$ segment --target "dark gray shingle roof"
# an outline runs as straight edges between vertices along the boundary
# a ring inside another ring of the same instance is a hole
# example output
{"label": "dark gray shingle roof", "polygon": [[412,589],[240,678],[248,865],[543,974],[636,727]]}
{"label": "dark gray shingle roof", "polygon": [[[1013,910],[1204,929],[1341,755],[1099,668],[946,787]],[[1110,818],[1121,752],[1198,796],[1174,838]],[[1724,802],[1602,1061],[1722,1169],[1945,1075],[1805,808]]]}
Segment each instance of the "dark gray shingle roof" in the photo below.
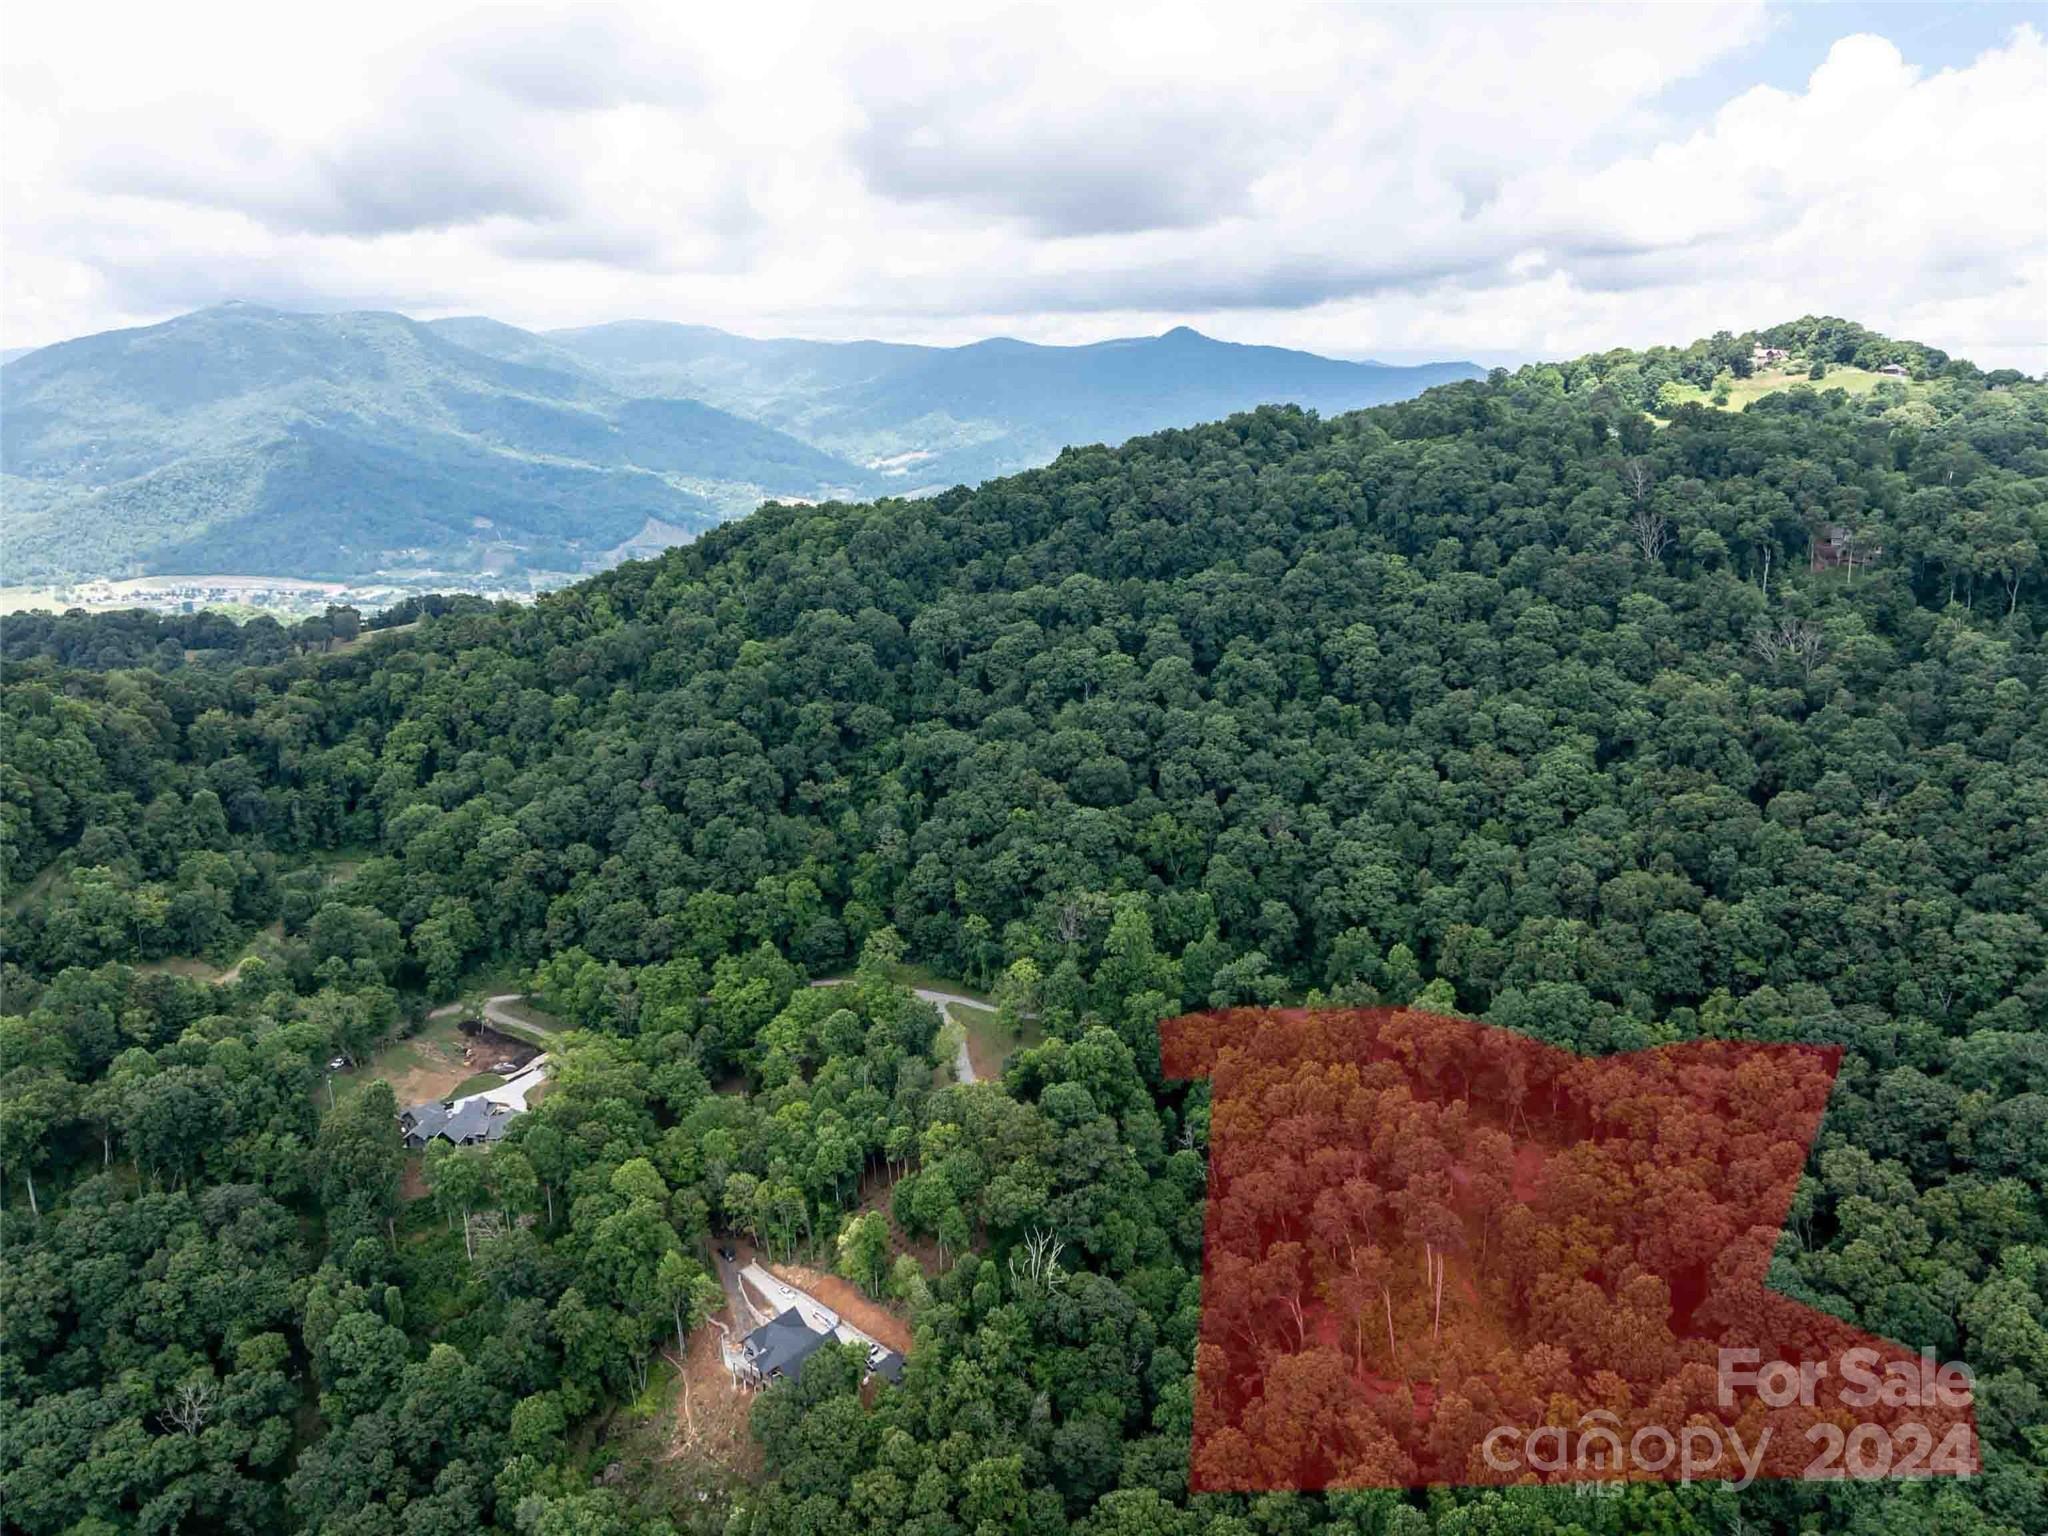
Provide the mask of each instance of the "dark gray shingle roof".
{"label": "dark gray shingle roof", "polygon": [[764,1378],[779,1373],[793,1379],[800,1374],[803,1363],[830,1340],[829,1336],[815,1331],[809,1327],[798,1310],[792,1306],[748,1334],[742,1344],[747,1357]]}
{"label": "dark gray shingle roof", "polygon": [[400,1116],[401,1129],[406,1138],[423,1145],[438,1136],[458,1145],[501,1140],[514,1116],[510,1113],[496,1111],[488,1101],[473,1097],[452,1110],[445,1104],[432,1101],[407,1108]]}
{"label": "dark gray shingle roof", "polygon": [[401,1115],[401,1123],[408,1136],[416,1136],[423,1141],[432,1137],[447,1123],[449,1116],[446,1106],[439,1102],[430,1101],[407,1108]]}
{"label": "dark gray shingle roof", "polygon": [[452,1111],[439,1134],[459,1145],[485,1138],[491,1118],[489,1106],[480,1100],[470,1099]]}
{"label": "dark gray shingle roof", "polygon": [[905,1359],[900,1353],[882,1347],[878,1352],[871,1355],[870,1366],[873,1373],[881,1376],[892,1383],[900,1383],[905,1365]]}

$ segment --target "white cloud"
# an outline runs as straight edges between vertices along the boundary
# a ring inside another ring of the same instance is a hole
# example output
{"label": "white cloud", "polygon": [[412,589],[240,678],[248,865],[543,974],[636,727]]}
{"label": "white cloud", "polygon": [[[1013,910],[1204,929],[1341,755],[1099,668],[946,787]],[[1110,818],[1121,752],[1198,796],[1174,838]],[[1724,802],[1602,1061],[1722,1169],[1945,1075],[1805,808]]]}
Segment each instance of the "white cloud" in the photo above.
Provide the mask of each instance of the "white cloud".
{"label": "white cloud", "polygon": [[1643,8],[953,9],[926,11],[546,7],[502,10],[379,0],[345,12],[264,4],[14,8],[0,71],[0,213],[7,345],[140,322],[232,295],[295,304],[483,312],[537,326],[648,314],[764,332],[961,339],[997,331],[1068,341],[1189,322],[1221,334],[1347,353],[1567,353],[1831,310],[1992,363],[2048,367],[2047,48],[2024,26],[1964,68],[1924,74],[1881,37],[1841,39],[1800,89],[1751,88],[1696,124],[1665,121],[1658,93],[1765,39],[1769,20],[1756,4]]}

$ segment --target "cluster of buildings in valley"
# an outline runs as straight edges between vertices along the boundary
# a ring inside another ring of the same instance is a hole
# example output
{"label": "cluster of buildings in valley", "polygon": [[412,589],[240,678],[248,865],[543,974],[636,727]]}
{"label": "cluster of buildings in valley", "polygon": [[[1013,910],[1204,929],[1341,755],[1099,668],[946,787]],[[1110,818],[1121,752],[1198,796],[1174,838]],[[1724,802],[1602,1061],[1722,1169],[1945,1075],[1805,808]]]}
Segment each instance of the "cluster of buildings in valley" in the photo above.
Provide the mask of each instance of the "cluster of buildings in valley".
{"label": "cluster of buildings in valley", "polygon": [[479,585],[456,577],[444,582],[392,581],[335,582],[279,577],[220,575],[180,575],[115,579],[96,578],[0,591],[0,611],[97,611],[142,608],[162,613],[194,613],[209,610],[257,610],[285,620],[317,615],[330,605],[354,607],[366,616],[422,592],[472,592],[491,601],[531,599],[535,587],[521,577],[515,584]]}
{"label": "cluster of buildings in valley", "polygon": [[366,612],[391,604],[406,594],[389,584],[365,585],[306,581],[292,578],[222,576],[145,577],[118,580],[95,579],[20,590],[10,607],[96,610],[145,608],[161,612],[188,612],[225,608],[256,608],[283,617],[317,613],[330,604],[355,606]]}

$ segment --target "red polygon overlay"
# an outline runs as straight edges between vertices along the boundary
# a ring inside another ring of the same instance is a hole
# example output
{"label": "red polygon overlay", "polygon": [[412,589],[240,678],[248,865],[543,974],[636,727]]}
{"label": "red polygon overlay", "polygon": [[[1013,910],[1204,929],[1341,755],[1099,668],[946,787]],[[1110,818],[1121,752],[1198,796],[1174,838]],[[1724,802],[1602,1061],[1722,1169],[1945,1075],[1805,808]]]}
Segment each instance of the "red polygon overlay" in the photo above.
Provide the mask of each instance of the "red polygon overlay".
{"label": "red polygon overlay", "polygon": [[1182,1017],[1160,1026],[1167,1075],[1212,1080],[1210,1164],[1190,1488],[1214,1492],[1440,1484],[1974,1474],[1980,1462],[1966,1374],[1768,1290],[1764,1276],[1836,1073],[1838,1049],[1705,1040],[1604,1058],[1581,1057],[1474,1021],[1409,1010],[1239,1010]]}

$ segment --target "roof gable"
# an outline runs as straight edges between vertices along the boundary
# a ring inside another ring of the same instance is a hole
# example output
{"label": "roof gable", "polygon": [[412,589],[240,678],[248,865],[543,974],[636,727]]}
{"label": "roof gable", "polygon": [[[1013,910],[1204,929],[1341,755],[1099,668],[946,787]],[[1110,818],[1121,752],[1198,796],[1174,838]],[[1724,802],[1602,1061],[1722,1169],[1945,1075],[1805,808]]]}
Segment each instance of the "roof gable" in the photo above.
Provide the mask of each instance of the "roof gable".
{"label": "roof gable", "polygon": [[779,1372],[793,1377],[798,1374],[804,1361],[830,1341],[830,1336],[811,1329],[796,1308],[788,1308],[746,1336],[742,1346],[748,1359],[764,1377]]}

